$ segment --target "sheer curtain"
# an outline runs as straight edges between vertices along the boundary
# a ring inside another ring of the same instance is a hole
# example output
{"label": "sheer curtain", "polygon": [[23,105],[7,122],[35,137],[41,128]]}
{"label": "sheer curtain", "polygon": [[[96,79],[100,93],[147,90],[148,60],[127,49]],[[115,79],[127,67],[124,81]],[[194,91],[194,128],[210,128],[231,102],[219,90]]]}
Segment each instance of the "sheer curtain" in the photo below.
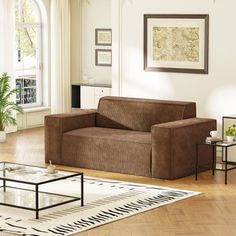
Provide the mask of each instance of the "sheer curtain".
{"label": "sheer curtain", "polygon": [[70,0],[51,0],[51,105],[52,113],[68,112],[71,111],[71,92],[70,69],[70,4]]}
{"label": "sheer curtain", "polygon": [[[14,42],[15,38],[15,27],[14,4],[15,0],[0,0],[0,74],[1,76],[3,72],[7,72],[8,74],[11,78],[11,83],[12,87],[15,87],[14,54],[15,52],[15,46]],[[12,132],[17,130],[17,127],[7,127],[6,130],[8,132]]]}

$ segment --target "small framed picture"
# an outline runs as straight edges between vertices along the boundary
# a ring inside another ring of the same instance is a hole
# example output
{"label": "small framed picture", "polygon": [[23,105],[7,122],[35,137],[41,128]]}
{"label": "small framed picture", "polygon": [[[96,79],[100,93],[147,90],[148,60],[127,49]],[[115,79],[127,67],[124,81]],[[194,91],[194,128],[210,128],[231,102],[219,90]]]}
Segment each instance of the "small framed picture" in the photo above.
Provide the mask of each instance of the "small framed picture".
{"label": "small framed picture", "polygon": [[107,46],[111,46],[112,44],[112,30],[110,29],[95,29],[95,44],[98,45]]}
{"label": "small framed picture", "polygon": [[112,66],[112,50],[108,49],[96,49],[95,52],[95,65],[98,66]]}

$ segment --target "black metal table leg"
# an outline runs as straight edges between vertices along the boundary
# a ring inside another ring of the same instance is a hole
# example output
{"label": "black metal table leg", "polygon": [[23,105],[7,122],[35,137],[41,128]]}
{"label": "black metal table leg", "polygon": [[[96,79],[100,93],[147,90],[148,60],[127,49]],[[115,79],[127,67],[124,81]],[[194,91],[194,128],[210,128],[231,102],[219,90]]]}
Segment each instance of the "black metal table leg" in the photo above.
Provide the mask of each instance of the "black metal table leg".
{"label": "black metal table leg", "polygon": [[37,220],[39,217],[39,202],[38,189],[38,185],[36,185],[35,188],[35,204],[36,218]]}
{"label": "black metal table leg", "polygon": [[212,175],[214,176],[215,175],[215,171],[216,157],[216,148],[213,144],[212,147],[212,156],[213,160],[211,161],[213,161],[212,166]]}
{"label": "black metal table leg", "polygon": [[3,191],[6,192],[6,180],[3,180]]}
{"label": "black metal table leg", "polygon": [[227,146],[225,149],[225,184],[227,184],[227,167],[228,169],[227,164]]}
{"label": "black metal table leg", "polygon": [[195,180],[197,180],[197,179],[198,175],[197,177],[198,173],[198,144],[196,144],[196,154],[195,167]]}
{"label": "black metal table leg", "polygon": [[[6,192],[6,180],[3,180],[3,191]],[[6,177],[6,172],[5,165],[4,163],[3,172],[3,177]]]}
{"label": "black metal table leg", "polygon": [[81,177],[81,206],[84,206],[84,176],[82,172]]}

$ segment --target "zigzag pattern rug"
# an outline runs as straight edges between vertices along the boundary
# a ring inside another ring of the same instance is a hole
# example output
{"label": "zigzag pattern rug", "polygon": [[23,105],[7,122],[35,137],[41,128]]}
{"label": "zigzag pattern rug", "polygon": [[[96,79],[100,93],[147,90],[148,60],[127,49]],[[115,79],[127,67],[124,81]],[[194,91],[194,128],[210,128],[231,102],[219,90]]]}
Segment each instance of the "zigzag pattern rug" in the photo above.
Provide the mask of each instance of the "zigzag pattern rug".
{"label": "zigzag pattern rug", "polygon": [[[76,202],[48,209],[40,212],[40,218],[36,220],[33,212],[27,210],[9,207],[0,206],[0,231],[7,231],[22,235],[49,236],[61,235],[64,236],[71,235],[114,221],[127,217],[155,208],[194,196],[201,193],[191,191],[168,188],[151,185],[134,184],[134,183],[114,181],[113,180],[85,177],[84,181],[85,197],[85,205],[81,208],[80,202]],[[70,195],[80,194],[80,178],[74,178],[70,180],[65,180],[51,184],[48,184],[44,191],[62,192]],[[34,196],[19,196],[20,201],[34,201]],[[0,191],[0,196],[4,195]],[[10,192],[8,197],[11,197]],[[48,198],[46,201],[50,201]]]}

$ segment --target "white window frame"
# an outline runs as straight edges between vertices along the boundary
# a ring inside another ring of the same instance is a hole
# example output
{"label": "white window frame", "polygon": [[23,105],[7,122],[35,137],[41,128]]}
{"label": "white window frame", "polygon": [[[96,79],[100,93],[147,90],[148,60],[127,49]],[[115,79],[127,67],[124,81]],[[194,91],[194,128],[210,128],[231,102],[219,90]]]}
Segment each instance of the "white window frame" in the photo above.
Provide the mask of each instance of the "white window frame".
{"label": "white window frame", "polygon": [[[36,95],[37,93],[36,99],[37,103],[21,104],[22,108],[27,108],[38,107],[43,105],[43,83],[42,79],[43,71],[43,65],[42,61],[43,55],[42,40],[43,42],[42,31],[42,16],[40,8],[36,0],[30,0],[35,3],[34,4],[38,12],[39,16],[39,22],[25,22],[16,22],[15,25],[16,30],[19,29],[36,27],[38,31],[37,32],[37,38],[36,42],[38,42],[38,44],[36,48],[38,48],[38,52],[36,55],[36,59],[37,63],[36,68]],[[22,6],[22,0],[19,0],[19,6],[18,4],[19,14],[19,20],[23,21],[22,20],[21,12]]]}

